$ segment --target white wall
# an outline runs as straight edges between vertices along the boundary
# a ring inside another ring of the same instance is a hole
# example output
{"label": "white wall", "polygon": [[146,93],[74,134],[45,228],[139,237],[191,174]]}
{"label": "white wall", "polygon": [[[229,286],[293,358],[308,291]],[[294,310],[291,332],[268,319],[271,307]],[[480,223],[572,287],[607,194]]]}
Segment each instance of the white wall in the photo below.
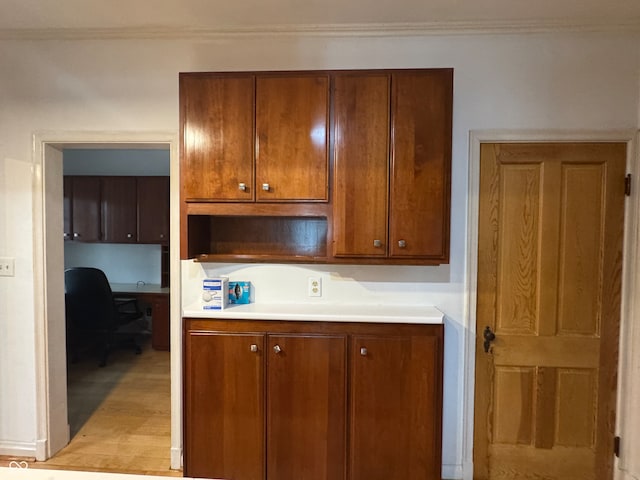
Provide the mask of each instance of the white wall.
{"label": "white wall", "polygon": [[[0,194],[4,207],[0,212],[0,254],[16,256],[16,278],[0,279],[0,449],[18,445],[27,449],[36,441],[33,303],[31,190],[32,134],[37,131],[178,131],[178,71],[436,67],[454,67],[454,108],[451,243],[451,265],[443,267],[253,266],[237,274],[259,276],[266,272],[271,280],[301,296],[305,293],[294,284],[307,270],[317,271],[327,278],[324,299],[329,302],[333,291],[350,291],[369,299],[388,301],[399,291],[404,301],[419,304],[432,303],[447,314],[445,373],[444,475],[461,479],[470,452],[463,452],[463,424],[464,374],[462,335],[468,327],[464,316],[467,224],[468,140],[470,130],[509,129],[613,130],[638,128],[640,35],[620,34],[565,34],[401,37],[366,37],[276,36],[272,38],[230,37],[221,39],[76,41],[0,41],[0,172],[5,172],[5,187]],[[207,266],[225,270],[246,267]]]}

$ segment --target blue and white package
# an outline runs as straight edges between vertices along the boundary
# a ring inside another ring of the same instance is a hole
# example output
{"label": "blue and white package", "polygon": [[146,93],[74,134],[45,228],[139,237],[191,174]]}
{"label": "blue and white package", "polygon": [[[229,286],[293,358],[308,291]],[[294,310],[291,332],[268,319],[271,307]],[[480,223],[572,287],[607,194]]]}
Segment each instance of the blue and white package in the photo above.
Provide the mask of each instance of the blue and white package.
{"label": "blue and white package", "polygon": [[228,304],[250,304],[250,282],[246,281],[237,281],[235,282],[229,282],[228,295]]}
{"label": "blue and white package", "polygon": [[209,278],[203,280],[203,294],[202,292],[203,306],[203,310],[222,310],[227,306],[228,300],[228,278],[224,277],[218,278]]}

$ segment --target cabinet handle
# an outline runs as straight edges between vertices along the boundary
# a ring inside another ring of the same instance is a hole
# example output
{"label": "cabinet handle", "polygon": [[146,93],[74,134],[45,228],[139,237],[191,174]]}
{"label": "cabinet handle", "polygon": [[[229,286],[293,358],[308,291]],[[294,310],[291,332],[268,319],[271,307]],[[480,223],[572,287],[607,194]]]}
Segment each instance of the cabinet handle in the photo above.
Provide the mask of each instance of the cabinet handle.
{"label": "cabinet handle", "polygon": [[161,239],[165,238],[165,234],[163,233],[161,233],[160,236],[160,238],[163,238]]}
{"label": "cabinet handle", "polygon": [[398,243],[398,247],[401,248],[406,248],[406,241],[404,240],[399,240]]}
{"label": "cabinet handle", "polygon": [[250,349],[250,351],[254,353],[258,352],[258,345],[256,344],[251,344]]}
{"label": "cabinet handle", "polygon": [[360,350],[360,355],[362,356],[366,356],[368,355],[368,351],[366,347],[361,347]]}
{"label": "cabinet handle", "polygon": [[282,350],[280,346],[276,344],[273,348],[274,352],[277,354],[281,353]]}
{"label": "cabinet handle", "polygon": [[239,183],[238,186],[239,190],[245,192],[247,188],[245,183]]}
{"label": "cabinet handle", "polygon": [[376,238],[373,242],[373,246],[376,248],[380,248],[382,245],[382,244],[381,240],[377,239]]}
{"label": "cabinet handle", "polygon": [[63,234],[63,238],[69,238],[70,234],[66,232]]}
{"label": "cabinet handle", "polygon": [[74,238],[79,238],[80,236],[80,234],[76,232],[74,232],[73,235]]}
{"label": "cabinet handle", "polygon": [[267,191],[271,190],[270,189],[270,184],[268,183],[263,183],[262,186],[262,190]]}
{"label": "cabinet handle", "polygon": [[133,237],[134,236],[130,233],[128,233],[127,235],[127,239],[128,237],[129,239]]}

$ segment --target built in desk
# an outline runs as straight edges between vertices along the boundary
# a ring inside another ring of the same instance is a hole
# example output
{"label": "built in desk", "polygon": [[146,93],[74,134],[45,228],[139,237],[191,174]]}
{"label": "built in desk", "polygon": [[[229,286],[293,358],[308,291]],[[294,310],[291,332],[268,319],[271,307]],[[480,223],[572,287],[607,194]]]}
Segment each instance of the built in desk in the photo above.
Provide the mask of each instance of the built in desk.
{"label": "built in desk", "polygon": [[112,283],[111,287],[113,294],[122,294],[135,296],[143,309],[147,313],[150,308],[152,327],[152,348],[156,350],[169,350],[170,341],[169,332],[170,317],[169,298],[170,289],[156,284],[132,284]]}

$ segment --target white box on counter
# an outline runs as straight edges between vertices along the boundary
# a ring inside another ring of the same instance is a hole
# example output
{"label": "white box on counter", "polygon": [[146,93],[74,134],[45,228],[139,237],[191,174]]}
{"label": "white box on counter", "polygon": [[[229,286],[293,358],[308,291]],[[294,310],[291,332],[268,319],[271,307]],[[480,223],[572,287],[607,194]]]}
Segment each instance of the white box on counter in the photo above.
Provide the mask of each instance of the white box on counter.
{"label": "white box on counter", "polygon": [[228,299],[228,277],[219,277],[217,278],[208,278],[203,280],[203,290],[202,294],[203,304],[203,310],[221,310],[227,307]]}

